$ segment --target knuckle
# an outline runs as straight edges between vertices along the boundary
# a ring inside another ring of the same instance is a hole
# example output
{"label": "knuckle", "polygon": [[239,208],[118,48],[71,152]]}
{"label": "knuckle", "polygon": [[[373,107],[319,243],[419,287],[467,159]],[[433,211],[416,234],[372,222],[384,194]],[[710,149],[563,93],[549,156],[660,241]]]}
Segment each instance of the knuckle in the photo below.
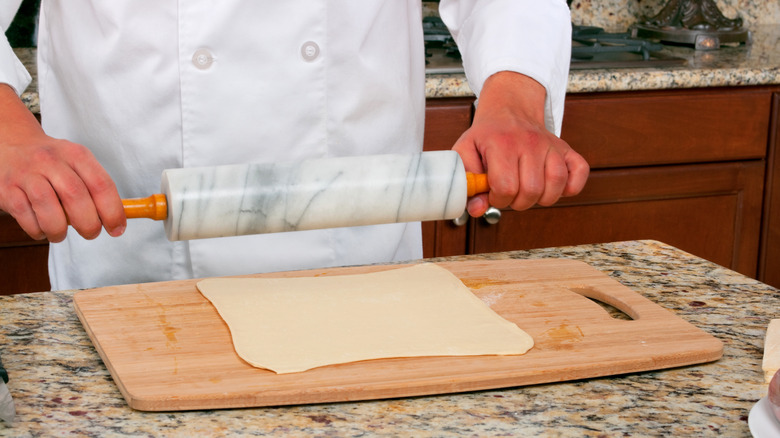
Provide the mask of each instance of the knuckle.
{"label": "knuckle", "polygon": [[90,182],[89,191],[94,194],[97,195],[114,192],[116,189],[114,182],[109,178],[97,178]]}
{"label": "knuckle", "polygon": [[7,211],[11,216],[17,217],[28,211],[30,207],[29,201],[23,196],[17,195],[11,195],[3,204],[3,209]]}
{"label": "knuckle", "polygon": [[60,198],[64,200],[73,200],[77,199],[83,195],[84,191],[83,185],[79,181],[75,180],[69,180],[61,183],[57,188],[57,192]]}
{"label": "knuckle", "polygon": [[72,163],[73,167],[77,165],[74,163],[87,164],[92,164],[95,160],[95,159],[91,151],[87,148],[81,145],[77,144],[70,144],[68,147],[68,160]]}
{"label": "knuckle", "polygon": [[38,205],[45,204],[50,199],[51,195],[51,187],[46,185],[40,184],[35,184],[27,189],[27,195],[29,202],[33,205]]}
{"label": "knuckle", "polygon": [[539,181],[533,181],[528,183],[523,186],[522,194],[524,198],[535,201],[540,198],[544,191],[544,184]]}
{"label": "knuckle", "polygon": [[523,132],[522,140],[523,144],[534,147],[543,147],[543,141],[541,133],[535,130],[528,130]]}
{"label": "knuckle", "polygon": [[40,167],[47,167],[51,165],[58,160],[58,155],[55,148],[50,146],[41,146],[36,148],[31,154],[31,164]]}
{"label": "knuckle", "polygon": [[549,170],[547,177],[547,184],[556,187],[560,186],[561,188],[567,182],[569,175],[568,171],[565,167],[557,166]]}

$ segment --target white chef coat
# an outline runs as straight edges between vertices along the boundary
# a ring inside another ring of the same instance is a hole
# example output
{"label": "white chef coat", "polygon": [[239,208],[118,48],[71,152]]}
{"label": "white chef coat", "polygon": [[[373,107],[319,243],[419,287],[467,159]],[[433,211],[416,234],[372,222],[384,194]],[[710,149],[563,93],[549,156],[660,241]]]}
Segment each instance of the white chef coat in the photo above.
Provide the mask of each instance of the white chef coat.
{"label": "white chef coat", "polygon": [[[158,192],[162,169],[236,163],[286,161],[318,157],[418,152],[422,146],[424,106],[424,57],[419,0],[404,0],[166,1],[152,0],[43,0],[39,25],[38,76],[43,127],[49,135],[77,142],[89,147],[114,180],[122,197],[142,197]],[[167,241],[161,222],[129,219],[126,233],[117,239],[104,234],[89,242],[71,230],[63,243],[51,244],[49,266],[53,290],[140,282],[406,260],[422,257],[420,224],[412,223],[174,242]],[[547,88],[547,128],[559,133],[569,61],[570,17],[564,0],[442,0],[440,10],[462,49],[470,85],[476,93],[490,74],[506,69],[530,75]],[[0,41],[0,79],[20,92],[27,86],[27,75],[5,41]]]}

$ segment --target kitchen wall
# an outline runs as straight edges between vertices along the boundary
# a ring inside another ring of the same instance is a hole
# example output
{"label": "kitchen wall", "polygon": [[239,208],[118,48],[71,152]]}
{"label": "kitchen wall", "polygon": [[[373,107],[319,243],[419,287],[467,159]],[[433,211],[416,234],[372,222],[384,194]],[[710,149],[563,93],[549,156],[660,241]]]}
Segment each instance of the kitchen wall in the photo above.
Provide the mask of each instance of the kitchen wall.
{"label": "kitchen wall", "polygon": [[[611,32],[620,32],[625,31],[643,17],[651,17],[658,13],[667,2],[679,0],[573,0],[571,6],[573,23],[580,25],[589,25],[602,27]],[[732,19],[738,16],[742,17],[745,26],[760,24],[780,24],[780,0],[714,0],[725,17]],[[424,15],[435,15],[438,1],[425,1],[423,5]]]}
{"label": "kitchen wall", "polygon": [[[572,20],[575,24],[588,25],[603,27],[609,31],[624,31],[641,17],[651,17],[658,13],[667,2],[679,0],[573,0],[571,4]],[[742,17],[745,28],[758,24],[780,24],[780,0],[716,0],[715,2],[724,16],[730,19]]]}

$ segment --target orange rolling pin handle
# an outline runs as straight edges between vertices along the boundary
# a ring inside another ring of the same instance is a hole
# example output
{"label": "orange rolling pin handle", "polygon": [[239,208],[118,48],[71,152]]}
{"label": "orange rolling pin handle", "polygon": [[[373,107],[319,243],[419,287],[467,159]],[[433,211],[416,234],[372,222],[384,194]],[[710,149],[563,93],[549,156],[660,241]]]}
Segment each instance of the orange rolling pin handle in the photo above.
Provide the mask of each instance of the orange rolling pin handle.
{"label": "orange rolling pin handle", "polygon": [[487,174],[475,174],[470,172],[466,172],[467,184],[467,196],[471,197],[477,194],[484,193],[488,193],[490,190],[487,178]]}
{"label": "orange rolling pin handle", "polygon": [[155,194],[145,198],[122,199],[122,201],[127,219],[136,218],[147,218],[155,220],[165,220],[167,217],[167,200],[165,194]]}

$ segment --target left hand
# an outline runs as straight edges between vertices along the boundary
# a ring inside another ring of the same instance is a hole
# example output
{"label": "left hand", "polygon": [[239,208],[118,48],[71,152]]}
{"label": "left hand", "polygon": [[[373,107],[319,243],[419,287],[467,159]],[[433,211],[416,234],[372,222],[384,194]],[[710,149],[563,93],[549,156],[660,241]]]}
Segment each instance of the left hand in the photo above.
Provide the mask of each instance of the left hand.
{"label": "left hand", "polygon": [[523,210],[537,204],[544,206],[552,205],[562,197],[576,195],[582,190],[589,174],[589,167],[586,161],[565,142],[545,128],[544,111],[546,91],[542,85],[527,76],[512,72],[499,72],[488,78],[483,87],[472,125],[459,139],[452,148],[460,154],[467,171],[478,173],[487,173],[490,190],[489,194],[481,194],[470,199],[467,206],[470,216],[482,216],[490,206]]}

